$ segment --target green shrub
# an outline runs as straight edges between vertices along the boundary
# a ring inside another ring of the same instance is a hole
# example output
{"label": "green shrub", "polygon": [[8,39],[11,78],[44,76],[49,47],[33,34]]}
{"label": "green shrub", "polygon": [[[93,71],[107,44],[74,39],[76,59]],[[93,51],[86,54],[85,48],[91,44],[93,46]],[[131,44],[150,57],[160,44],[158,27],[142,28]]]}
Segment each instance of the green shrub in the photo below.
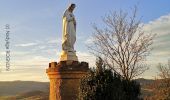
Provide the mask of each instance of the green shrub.
{"label": "green shrub", "polygon": [[91,69],[88,75],[86,76],[81,80],[79,92],[79,97],[78,95],[79,100],[139,100],[140,90],[140,86],[137,82],[133,81],[129,81],[124,79],[118,74],[112,72],[111,69],[106,68],[104,62],[103,64],[103,60],[100,58],[99,58],[96,63],[96,69]]}

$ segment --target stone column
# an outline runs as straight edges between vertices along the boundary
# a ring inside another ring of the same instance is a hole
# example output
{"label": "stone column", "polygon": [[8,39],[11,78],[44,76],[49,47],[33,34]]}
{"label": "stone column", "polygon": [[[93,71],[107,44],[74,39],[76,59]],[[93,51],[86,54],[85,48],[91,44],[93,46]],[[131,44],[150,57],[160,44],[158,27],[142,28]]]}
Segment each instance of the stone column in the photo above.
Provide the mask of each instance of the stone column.
{"label": "stone column", "polygon": [[88,63],[84,62],[78,63],[80,62],[75,61],[68,65],[66,61],[62,62],[59,62],[58,64],[55,62],[53,62],[49,64],[49,68],[46,71],[49,77],[50,81],[50,97],[49,95],[50,100],[76,100],[76,99],[78,95],[78,91],[80,84],[80,79],[87,74],[88,70]]}

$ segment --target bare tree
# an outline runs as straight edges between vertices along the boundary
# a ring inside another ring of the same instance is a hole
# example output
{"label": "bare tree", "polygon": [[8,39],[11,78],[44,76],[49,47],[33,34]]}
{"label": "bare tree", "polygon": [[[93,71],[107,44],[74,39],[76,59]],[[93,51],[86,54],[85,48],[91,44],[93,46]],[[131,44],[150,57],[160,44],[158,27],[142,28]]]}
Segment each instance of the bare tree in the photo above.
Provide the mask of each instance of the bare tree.
{"label": "bare tree", "polygon": [[151,99],[148,100],[170,100],[170,59],[168,63],[169,64],[158,64],[159,76],[161,79],[159,79],[155,80],[154,84],[154,88],[152,93],[154,94],[154,95],[147,97]]}
{"label": "bare tree", "polygon": [[159,74],[160,78],[165,79],[170,79],[170,60],[169,60],[167,65],[164,65],[160,63],[158,65]]}
{"label": "bare tree", "polygon": [[159,75],[158,73],[159,77],[160,78],[156,78],[153,83],[152,83],[146,87],[144,88],[149,89],[150,89],[152,94],[150,95],[145,96],[144,100],[170,100],[170,61],[169,59],[168,64],[164,64],[160,63],[158,65]]}
{"label": "bare tree", "polygon": [[164,65],[160,63],[158,66],[159,72],[160,72],[159,76],[163,79],[170,79],[170,64],[166,65]]}
{"label": "bare tree", "polygon": [[170,88],[170,60],[169,60],[167,65],[164,65],[160,63],[161,64],[158,64],[159,75],[163,82],[164,84],[165,82],[166,86]]}
{"label": "bare tree", "polygon": [[104,60],[107,66],[108,66],[113,69],[116,73],[118,73],[124,77],[125,79],[130,80],[137,76],[141,74],[146,70],[148,69],[148,68],[144,62],[145,59],[151,49],[150,46],[151,46],[154,35],[144,33],[142,29],[142,25],[140,24],[140,20],[137,20],[136,13],[136,8],[134,8],[132,12],[133,12],[131,16],[128,15],[128,13],[122,11],[118,12],[112,12],[108,15],[103,18],[103,23],[104,21],[105,28],[98,28],[95,24],[94,27],[95,32],[93,33],[93,37],[94,41],[93,41],[92,45],[88,46],[91,52],[97,56],[101,56]]}

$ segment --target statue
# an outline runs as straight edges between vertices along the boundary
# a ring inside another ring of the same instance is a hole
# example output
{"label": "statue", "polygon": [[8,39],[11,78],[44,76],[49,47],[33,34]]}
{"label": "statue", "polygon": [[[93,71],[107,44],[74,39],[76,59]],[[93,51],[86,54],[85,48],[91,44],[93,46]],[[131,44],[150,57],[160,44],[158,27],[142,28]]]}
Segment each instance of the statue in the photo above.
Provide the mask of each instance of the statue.
{"label": "statue", "polygon": [[76,6],[75,4],[71,4],[68,8],[64,13],[63,18],[63,29],[62,33],[63,31],[62,36],[62,51],[60,60],[63,61],[78,61],[78,59],[76,55],[76,51],[74,49],[74,45],[76,41],[76,22],[75,18],[73,14],[73,10],[74,10]]}
{"label": "statue", "polygon": [[46,72],[50,80],[50,87],[49,100],[76,100],[78,95],[79,95],[80,80],[87,74],[88,74],[89,68],[88,63],[83,61],[84,62],[79,62],[77,56],[76,57],[76,52],[74,48],[74,45],[76,41],[76,22],[75,18],[73,14],[73,11],[75,7],[75,4],[71,4],[68,8],[64,13],[63,18],[63,23],[62,42],[62,50],[60,60],[59,62],[53,62],[49,63],[49,66],[47,70],[46,68]]}

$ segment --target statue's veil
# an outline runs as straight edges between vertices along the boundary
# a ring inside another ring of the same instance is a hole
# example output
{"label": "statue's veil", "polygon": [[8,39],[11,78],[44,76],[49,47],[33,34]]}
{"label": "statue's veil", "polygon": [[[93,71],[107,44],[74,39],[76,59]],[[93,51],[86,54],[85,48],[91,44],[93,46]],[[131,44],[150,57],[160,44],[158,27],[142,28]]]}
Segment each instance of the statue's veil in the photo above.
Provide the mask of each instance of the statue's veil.
{"label": "statue's veil", "polygon": [[65,15],[65,14],[71,6],[71,5],[75,3],[70,3],[68,7],[66,9],[63,14],[63,18]]}

